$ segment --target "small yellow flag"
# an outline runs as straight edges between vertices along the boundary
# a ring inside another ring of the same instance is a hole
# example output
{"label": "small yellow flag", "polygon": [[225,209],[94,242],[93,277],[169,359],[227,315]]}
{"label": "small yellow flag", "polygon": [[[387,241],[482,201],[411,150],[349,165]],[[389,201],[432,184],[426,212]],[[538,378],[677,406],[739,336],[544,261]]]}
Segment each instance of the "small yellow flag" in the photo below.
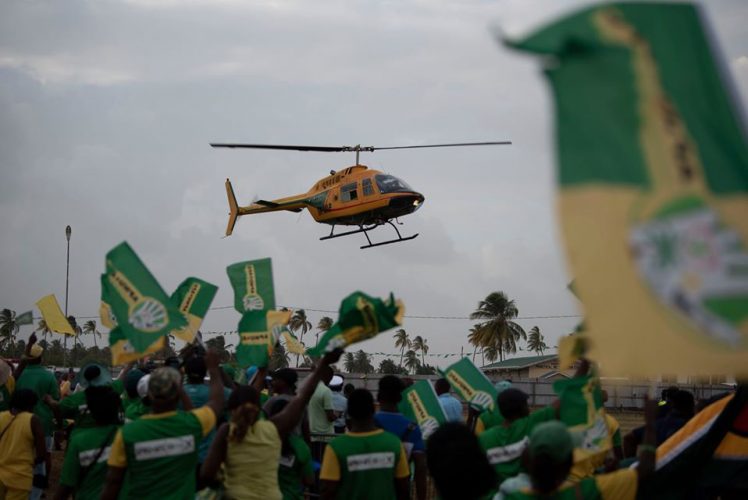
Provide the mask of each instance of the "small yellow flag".
{"label": "small yellow flag", "polygon": [[62,334],[74,336],[75,332],[65,316],[64,315],[53,293],[38,300],[36,304],[40,311],[47,326],[51,331]]}

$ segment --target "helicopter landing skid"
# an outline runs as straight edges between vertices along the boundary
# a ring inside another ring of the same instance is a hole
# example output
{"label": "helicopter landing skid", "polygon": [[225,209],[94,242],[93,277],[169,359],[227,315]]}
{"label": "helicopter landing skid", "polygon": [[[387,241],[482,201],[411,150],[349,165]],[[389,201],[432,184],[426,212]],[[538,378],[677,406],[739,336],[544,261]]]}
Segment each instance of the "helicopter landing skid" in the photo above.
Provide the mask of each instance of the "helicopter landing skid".
{"label": "helicopter landing skid", "polygon": [[334,224],[329,235],[320,238],[321,241],[356,234],[363,232],[368,242],[368,245],[361,246],[360,249],[364,249],[396,243],[415,239],[419,234],[417,233],[411,236],[403,237],[396,226],[390,221],[385,221],[395,229],[398,238],[382,242],[373,243],[369,237],[368,232],[384,224],[376,224],[366,227],[362,225],[357,230],[347,231],[342,233],[334,234]]}

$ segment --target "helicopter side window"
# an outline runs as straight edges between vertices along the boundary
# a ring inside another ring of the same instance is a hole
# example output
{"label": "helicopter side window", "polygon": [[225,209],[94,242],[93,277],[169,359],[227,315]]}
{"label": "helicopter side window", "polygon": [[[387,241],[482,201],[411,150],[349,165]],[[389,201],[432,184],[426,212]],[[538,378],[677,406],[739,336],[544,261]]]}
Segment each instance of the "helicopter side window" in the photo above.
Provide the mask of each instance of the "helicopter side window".
{"label": "helicopter side window", "polygon": [[357,193],[357,183],[351,183],[341,187],[341,201],[346,202],[355,200],[358,198]]}
{"label": "helicopter side window", "polygon": [[369,196],[373,194],[374,194],[372,183],[370,178],[367,178],[362,181],[362,185],[363,195],[365,196]]}

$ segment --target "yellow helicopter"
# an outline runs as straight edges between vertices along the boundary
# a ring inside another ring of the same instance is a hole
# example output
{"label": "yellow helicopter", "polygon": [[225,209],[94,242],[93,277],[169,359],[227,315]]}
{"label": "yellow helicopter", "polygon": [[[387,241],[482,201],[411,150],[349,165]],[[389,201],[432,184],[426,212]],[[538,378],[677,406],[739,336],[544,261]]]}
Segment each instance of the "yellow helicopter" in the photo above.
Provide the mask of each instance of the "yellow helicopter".
{"label": "yellow helicopter", "polygon": [[[225,182],[230,212],[225,236],[231,235],[238,216],[280,211],[300,212],[306,208],[317,222],[332,225],[330,234],[319,239],[326,240],[360,233],[364,233],[368,243],[359,248],[363,249],[411,240],[419,234],[403,237],[393,220],[400,224],[398,218],[414,212],[423,204],[425,197],[397,177],[372,169],[359,163],[359,153],[365,151],[446,147],[497,145],[510,145],[510,141],[463,143],[384,147],[362,146],[342,146],[338,147],[228,143],[210,143],[213,148],[238,148],[330,152],[356,152],[356,164],[339,171],[330,170],[330,175],[318,180],[307,193],[271,200],[257,200],[247,206],[238,206],[230,180]],[[386,224],[393,226],[398,238],[373,244],[367,232]],[[335,225],[358,226],[357,229],[334,234]]]}

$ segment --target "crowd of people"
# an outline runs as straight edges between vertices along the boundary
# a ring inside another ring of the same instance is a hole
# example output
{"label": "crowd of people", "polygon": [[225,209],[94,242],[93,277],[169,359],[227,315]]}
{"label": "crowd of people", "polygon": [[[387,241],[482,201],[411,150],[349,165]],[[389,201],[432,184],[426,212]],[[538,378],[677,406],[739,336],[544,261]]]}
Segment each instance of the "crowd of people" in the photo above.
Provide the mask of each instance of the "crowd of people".
{"label": "crowd of people", "polygon": [[[425,499],[430,497],[429,483],[433,483],[440,499],[612,498],[623,499],[646,497],[646,483],[655,471],[655,450],[689,421],[696,411],[693,395],[677,388],[667,389],[660,404],[649,400],[645,406],[645,424],[622,437],[618,423],[608,415],[606,423],[613,447],[605,455],[584,461],[577,460],[578,445],[560,420],[561,401],[530,412],[527,395],[507,381],[497,383],[496,411],[464,413],[462,402],[450,394],[450,384],[443,378],[433,384],[447,421],[425,440],[418,425],[400,412],[402,395],[409,382],[391,374],[379,379],[376,398],[370,391],[347,384],[333,369],[343,351],[337,350],[321,358],[300,385],[298,371],[286,367],[269,373],[263,368],[250,367],[244,374],[220,363],[216,354],[193,346],[161,365],[127,365],[114,380],[109,369],[92,363],[58,381],[43,365],[43,350],[32,337],[16,370],[0,360],[0,500],[51,497],[62,499],[172,498],[293,499]],[[65,436],[66,445],[59,484],[48,485],[52,465],[50,457],[55,434]],[[582,361],[576,376],[585,376],[589,365]]]}

